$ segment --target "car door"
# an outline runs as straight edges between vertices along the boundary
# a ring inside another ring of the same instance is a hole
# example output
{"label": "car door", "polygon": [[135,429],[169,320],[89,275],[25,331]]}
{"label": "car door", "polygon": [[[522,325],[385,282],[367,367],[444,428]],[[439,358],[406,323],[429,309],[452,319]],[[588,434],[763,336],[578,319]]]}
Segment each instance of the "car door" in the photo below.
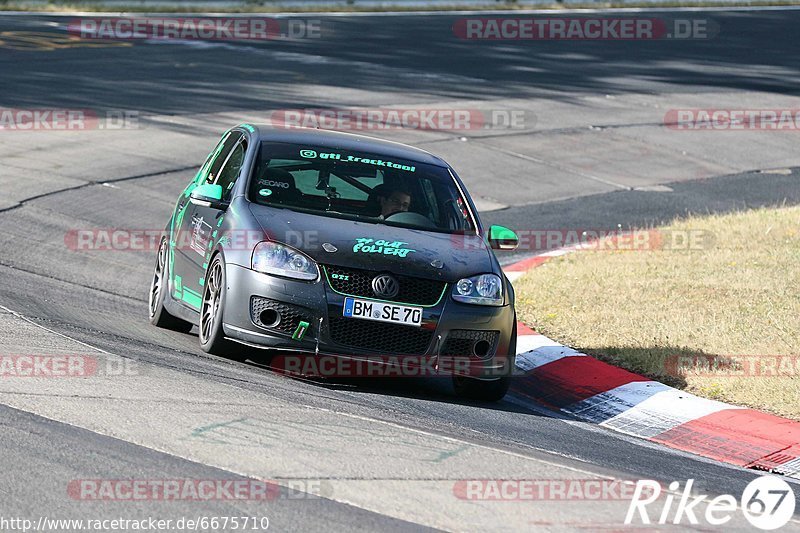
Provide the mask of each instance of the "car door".
{"label": "car door", "polygon": [[[191,307],[199,309],[201,296],[203,291],[205,274],[214,244],[218,238],[218,232],[226,210],[190,203],[185,217],[186,231],[189,232],[185,254],[187,271],[183,280],[183,291],[192,300]],[[223,142],[223,148],[209,168],[204,180],[199,183],[215,184],[222,186],[222,200],[227,203],[231,200],[235,184],[242,170],[247,148],[246,137],[240,132],[234,132]]]}
{"label": "car door", "polygon": [[196,269],[196,263],[193,256],[198,254],[193,248],[197,246],[193,218],[194,205],[190,200],[190,193],[199,185],[215,181],[220,169],[230,153],[240,133],[234,132],[226,132],[213,150],[209,155],[201,168],[184,190],[176,206],[170,229],[170,279],[171,293],[174,299],[195,310],[199,310],[201,297],[198,288]]}

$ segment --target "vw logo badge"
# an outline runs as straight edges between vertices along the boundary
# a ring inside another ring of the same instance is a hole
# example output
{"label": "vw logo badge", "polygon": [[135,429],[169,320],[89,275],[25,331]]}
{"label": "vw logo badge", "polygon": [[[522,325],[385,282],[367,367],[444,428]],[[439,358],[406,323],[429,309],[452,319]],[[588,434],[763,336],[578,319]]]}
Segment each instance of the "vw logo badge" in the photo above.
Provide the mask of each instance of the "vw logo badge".
{"label": "vw logo badge", "polygon": [[372,288],[375,295],[379,297],[390,299],[396,297],[399,291],[399,283],[394,277],[384,274],[385,275],[380,275],[374,278],[372,282]]}

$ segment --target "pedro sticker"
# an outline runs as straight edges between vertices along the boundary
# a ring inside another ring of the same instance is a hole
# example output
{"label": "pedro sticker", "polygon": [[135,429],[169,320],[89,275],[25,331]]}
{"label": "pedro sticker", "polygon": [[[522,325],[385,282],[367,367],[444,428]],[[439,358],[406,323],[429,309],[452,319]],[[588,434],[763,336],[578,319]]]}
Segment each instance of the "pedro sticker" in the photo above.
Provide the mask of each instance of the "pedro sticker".
{"label": "pedro sticker", "polygon": [[376,240],[369,238],[358,238],[353,248],[353,252],[360,253],[391,255],[398,256],[404,258],[410,253],[417,251],[406,247],[408,243],[399,241]]}

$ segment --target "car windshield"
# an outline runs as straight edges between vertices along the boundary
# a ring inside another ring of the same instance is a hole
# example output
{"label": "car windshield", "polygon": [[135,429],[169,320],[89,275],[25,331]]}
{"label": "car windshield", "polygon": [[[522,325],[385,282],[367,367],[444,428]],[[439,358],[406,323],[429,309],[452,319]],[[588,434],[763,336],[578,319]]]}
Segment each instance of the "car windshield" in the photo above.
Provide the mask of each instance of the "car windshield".
{"label": "car windshield", "polygon": [[374,154],[353,152],[326,147],[264,142],[260,149],[250,182],[249,198],[256,203],[322,215],[346,218],[374,223],[451,233],[473,232],[475,227],[471,212],[448,169],[436,166]]}

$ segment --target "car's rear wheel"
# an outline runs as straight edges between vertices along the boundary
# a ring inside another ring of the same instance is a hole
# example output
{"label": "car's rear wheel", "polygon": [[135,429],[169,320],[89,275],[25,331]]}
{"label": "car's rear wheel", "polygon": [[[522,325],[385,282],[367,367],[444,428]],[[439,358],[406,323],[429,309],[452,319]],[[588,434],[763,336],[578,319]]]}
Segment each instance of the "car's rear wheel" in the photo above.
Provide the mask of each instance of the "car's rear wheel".
{"label": "car's rear wheel", "polygon": [[193,324],[172,315],[164,308],[164,300],[167,296],[169,275],[169,268],[167,257],[168,251],[166,238],[161,240],[158,252],[149,294],[149,319],[152,324],[158,327],[169,329],[182,332],[188,332],[192,329]]}
{"label": "car's rear wheel", "polygon": [[[496,380],[487,381],[455,375],[452,378],[453,386],[455,391],[458,396],[466,399],[482,401],[499,401],[506,395],[510,387],[511,381],[511,375],[514,370],[514,366],[510,364],[507,370],[508,374]],[[508,355],[513,358],[516,354],[517,334],[516,317],[515,317],[508,351]]]}
{"label": "car's rear wheel", "polygon": [[199,338],[201,349],[206,352],[218,355],[231,355],[233,348],[233,343],[225,338],[222,325],[224,310],[226,290],[225,263],[222,255],[218,254],[213,258],[206,275],[200,313]]}

